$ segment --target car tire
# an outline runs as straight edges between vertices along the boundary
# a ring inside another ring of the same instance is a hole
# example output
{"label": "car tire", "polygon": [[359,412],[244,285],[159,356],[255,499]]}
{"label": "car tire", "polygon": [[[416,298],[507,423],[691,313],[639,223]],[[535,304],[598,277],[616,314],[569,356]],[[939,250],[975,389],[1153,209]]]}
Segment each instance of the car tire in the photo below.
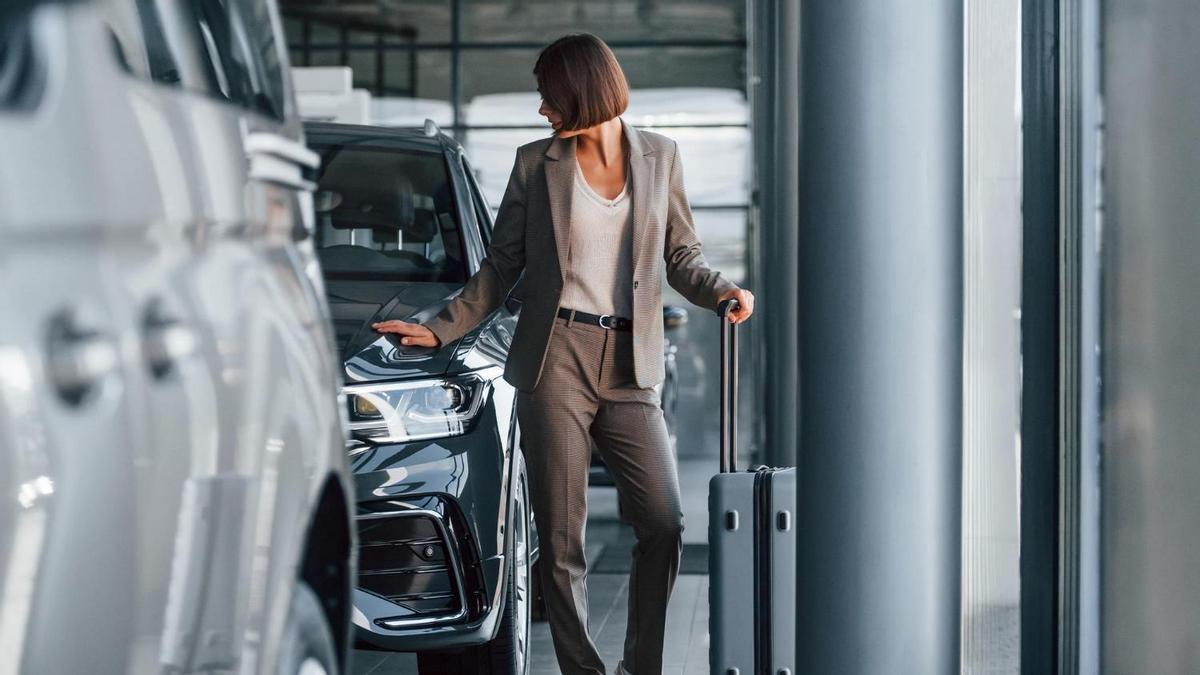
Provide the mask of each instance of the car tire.
{"label": "car tire", "polygon": [[297,581],[280,645],[279,659],[276,672],[280,675],[335,675],[340,672],[334,637],[319,600],[314,591],[304,582]]}
{"label": "car tire", "polygon": [[532,592],[532,564],[529,545],[533,526],[527,487],[527,479],[523,465],[518,479],[509,558],[512,563],[507,575],[504,607],[500,625],[494,638],[488,643],[454,652],[418,652],[418,670],[423,675],[483,674],[490,675],[526,675],[529,670]]}

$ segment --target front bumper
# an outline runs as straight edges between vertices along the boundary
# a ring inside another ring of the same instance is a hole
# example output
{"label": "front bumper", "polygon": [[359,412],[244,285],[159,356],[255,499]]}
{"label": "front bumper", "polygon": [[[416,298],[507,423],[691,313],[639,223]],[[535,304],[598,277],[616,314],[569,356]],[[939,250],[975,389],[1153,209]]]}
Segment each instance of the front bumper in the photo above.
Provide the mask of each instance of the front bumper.
{"label": "front bumper", "polygon": [[513,454],[510,447],[511,404],[491,398],[468,434],[442,439],[356,448],[351,454],[357,498],[359,541],[359,575],[354,592],[352,617],[356,639],[372,647],[394,651],[421,651],[451,649],[481,644],[493,639],[500,621],[506,558],[506,522]]}
{"label": "front bumper", "polygon": [[[441,513],[430,508],[401,508],[358,515],[360,568],[357,593],[373,597],[380,615],[372,620],[376,623],[392,630],[463,623],[469,616],[471,608],[459,546]],[[383,600],[388,606],[381,605],[377,600]]]}
{"label": "front bumper", "polygon": [[[417,651],[454,648],[483,643],[493,638],[499,614],[487,597],[484,578],[498,579],[505,565],[503,556],[481,563],[471,541],[461,535],[461,522],[448,502],[440,508],[403,502],[373,502],[368,505],[376,510],[358,515],[360,565],[353,603],[353,621],[357,639],[376,647],[396,651]],[[429,498],[425,502],[441,500]]]}

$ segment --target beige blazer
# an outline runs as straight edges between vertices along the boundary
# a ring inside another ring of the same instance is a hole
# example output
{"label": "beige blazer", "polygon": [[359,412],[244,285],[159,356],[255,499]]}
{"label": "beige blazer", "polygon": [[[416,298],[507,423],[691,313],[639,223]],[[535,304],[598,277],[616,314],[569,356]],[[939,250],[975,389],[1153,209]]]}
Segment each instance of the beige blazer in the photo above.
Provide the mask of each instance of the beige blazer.
{"label": "beige blazer", "polygon": [[[575,163],[576,139],[554,136],[521,146],[497,215],[490,246],[478,272],[467,282],[458,296],[425,324],[445,345],[467,333],[502,303],[510,291],[523,303],[505,370],[505,379],[522,391],[531,391],[537,384],[553,329],[565,278]],[[665,264],[667,282],[692,303],[715,311],[718,296],[736,286],[706,264],[684,189],[682,171],[676,142],[657,133],[637,130],[621,119],[628,140],[633,191],[632,271],[634,366],[638,387],[652,387],[664,379],[661,281]]]}

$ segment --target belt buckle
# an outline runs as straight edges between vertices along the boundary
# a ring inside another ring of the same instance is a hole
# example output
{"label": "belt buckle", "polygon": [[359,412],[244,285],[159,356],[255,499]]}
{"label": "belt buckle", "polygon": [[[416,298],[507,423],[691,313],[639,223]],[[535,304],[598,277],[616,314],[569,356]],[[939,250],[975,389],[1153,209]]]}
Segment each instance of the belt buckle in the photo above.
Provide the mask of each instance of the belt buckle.
{"label": "belt buckle", "polygon": [[605,320],[611,319],[615,319],[614,315],[602,314],[598,320],[598,324],[602,327],[610,330],[615,328],[615,324],[609,325]]}

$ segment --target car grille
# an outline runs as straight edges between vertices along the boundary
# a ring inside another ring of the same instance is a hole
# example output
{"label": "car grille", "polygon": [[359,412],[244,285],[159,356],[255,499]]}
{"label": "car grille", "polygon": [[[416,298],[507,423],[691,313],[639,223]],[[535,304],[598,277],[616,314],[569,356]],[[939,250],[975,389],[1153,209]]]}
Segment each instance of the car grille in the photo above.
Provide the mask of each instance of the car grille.
{"label": "car grille", "polygon": [[[393,628],[451,623],[463,620],[468,614],[467,592],[459,551],[441,514],[431,510],[416,508],[380,511],[360,515],[358,519],[359,549],[358,588],[390,601],[397,609],[397,615],[377,619],[375,623]],[[386,503],[379,506],[401,506],[395,503]]]}

